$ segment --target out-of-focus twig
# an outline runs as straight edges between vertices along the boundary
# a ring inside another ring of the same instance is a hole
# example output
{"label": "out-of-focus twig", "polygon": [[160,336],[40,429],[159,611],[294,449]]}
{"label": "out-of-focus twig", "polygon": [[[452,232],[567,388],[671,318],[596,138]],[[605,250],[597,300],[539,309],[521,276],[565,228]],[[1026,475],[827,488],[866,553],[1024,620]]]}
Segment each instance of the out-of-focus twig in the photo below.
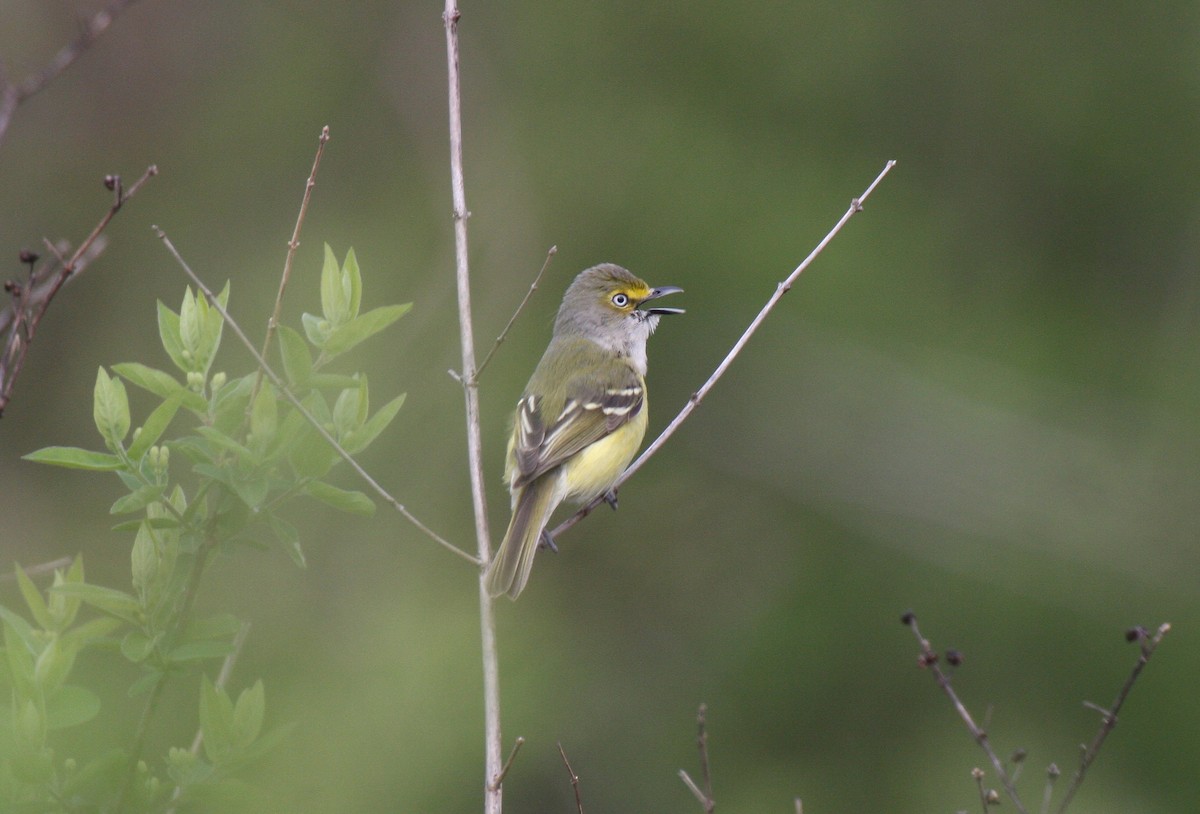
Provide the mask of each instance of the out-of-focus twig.
{"label": "out-of-focus twig", "polygon": [[516,309],[506,325],[496,339],[492,347],[479,365],[475,373],[476,381],[506,338],[517,319],[537,289],[542,278],[551,260],[557,252],[557,245],[550,247],[542,265],[521,302]]}
{"label": "out-of-focus twig", "polygon": [[703,787],[696,783],[685,770],[679,770],[679,776],[703,807],[705,814],[713,814],[715,807],[715,801],[713,793],[707,744],[708,740],[706,726],[707,706],[702,703],[699,707],[697,717],[697,742]]}
{"label": "out-of-focus twig", "polygon": [[102,234],[124,203],[134,196],[147,181],[158,173],[157,166],[151,165],[135,183],[126,190],[119,175],[105,176],[104,185],[115,196],[110,208],[87,237],[68,258],[66,250],[46,240],[45,245],[56,261],[37,267],[38,255],[29,251],[21,251],[21,260],[31,266],[25,281],[7,281],[4,286],[10,300],[0,311],[0,332],[5,334],[3,346],[0,350],[0,417],[11,398],[12,392],[37,329],[51,302],[64,285],[77,275],[95,258],[103,244]]}
{"label": "out-of-focus twig", "polygon": [[564,765],[568,773],[573,790],[576,804],[577,814],[584,814],[584,810],[582,805],[579,778],[570,764],[561,742],[560,741],[557,745]]}

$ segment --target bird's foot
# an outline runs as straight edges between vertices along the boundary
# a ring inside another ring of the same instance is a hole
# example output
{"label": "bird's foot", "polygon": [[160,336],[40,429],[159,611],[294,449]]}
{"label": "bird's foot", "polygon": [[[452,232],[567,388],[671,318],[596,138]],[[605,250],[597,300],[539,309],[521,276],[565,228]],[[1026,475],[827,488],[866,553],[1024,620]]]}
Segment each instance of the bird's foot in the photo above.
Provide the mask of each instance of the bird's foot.
{"label": "bird's foot", "polygon": [[603,499],[615,512],[618,507],[618,499],[617,492],[615,489],[611,489],[604,494]]}
{"label": "bird's foot", "polygon": [[540,536],[538,548],[541,549],[547,549],[556,554],[558,553],[558,549],[553,539],[548,531],[543,530]]}

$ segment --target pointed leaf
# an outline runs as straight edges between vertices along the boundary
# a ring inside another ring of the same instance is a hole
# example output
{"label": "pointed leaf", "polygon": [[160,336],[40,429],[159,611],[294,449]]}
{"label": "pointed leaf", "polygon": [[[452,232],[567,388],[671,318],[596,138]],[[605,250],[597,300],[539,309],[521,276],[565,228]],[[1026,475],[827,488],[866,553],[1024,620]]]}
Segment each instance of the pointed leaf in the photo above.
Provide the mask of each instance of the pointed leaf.
{"label": "pointed leaf", "polygon": [[24,460],[67,468],[95,471],[112,471],[124,467],[120,457],[111,454],[91,451],[73,447],[52,446],[41,449],[23,456]]}
{"label": "pointed leaf", "polygon": [[376,507],[373,501],[365,494],[359,491],[344,490],[330,485],[321,481],[312,481],[305,486],[305,492],[310,496],[342,511],[366,516],[370,516],[374,514]]}
{"label": "pointed leaf", "polygon": [[128,398],[120,379],[110,378],[101,366],[98,370],[94,393],[93,415],[96,427],[111,449],[118,450],[129,431],[130,417]]}
{"label": "pointed leaf", "polygon": [[373,309],[338,327],[331,332],[323,347],[324,352],[331,356],[346,352],[358,344],[385,329],[409,311],[412,306],[411,302],[397,305],[385,306]]}
{"label": "pointed leaf", "polygon": [[299,533],[293,525],[272,514],[268,519],[273,531],[297,566],[301,568],[306,568],[306,559],[300,544]]}
{"label": "pointed leaf", "polygon": [[66,583],[50,588],[53,592],[75,597],[105,613],[135,624],[139,622],[140,607],[136,598],[118,590],[97,585],[82,583]]}
{"label": "pointed leaf", "polygon": [[294,388],[305,388],[312,375],[313,358],[303,337],[293,329],[287,326],[281,326],[279,332],[279,342],[284,369],[289,382]]}
{"label": "pointed leaf", "polygon": [[342,267],[343,276],[349,290],[348,316],[351,320],[359,315],[361,300],[361,289],[362,285],[361,274],[354,249],[350,247]]}
{"label": "pointed leaf", "polygon": [[350,291],[349,286],[344,284],[344,277],[330,246],[325,244],[321,281],[320,294],[323,316],[334,326],[338,326],[349,320]]}
{"label": "pointed leaf", "polygon": [[233,721],[234,743],[239,747],[245,747],[251,744],[260,734],[265,714],[265,691],[261,678],[251,687],[240,693],[233,711]]}
{"label": "pointed leaf", "polygon": [[125,514],[140,511],[148,505],[161,499],[164,487],[163,485],[144,485],[135,491],[116,500],[110,508],[110,514]]}
{"label": "pointed leaf", "polygon": [[22,594],[34,620],[44,630],[51,631],[57,628],[41,593],[33,582],[19,565],[14,565],[14,572]]}
{"label": "pointed leaf", "polygon": [[351,433],[342,440],[343,447],[351,454],[355,454],[370,445],[395,417],[404,402],[406,394],[401,394],[382,408],[359,429]]}
{"label": "pointed leaf", "polygon": [[164,399],[175,397],[181,398],[183,406],[193,411],[203,414],[207,411],[207,402],[200,394],[188,389],[185,385],[167,373],[138,363],[122,363],[112,366],[113,371],[132,384]]}
{"label": "pointed leaf", "polygon": [[315,347],[322,348],[325,343],[331,328],[329,321],[309,313],[303,313],[301,318],[304,329],[309,342]]}
{"label": "pointed leaf", "polygon": [[177,396],[169,398],[155,409],[146,420],[137,436],[129,447],[128,454],[132,460],[139,461],[142,457],[159,439],[180,407],[181,399]]}
{"label": "pointed leaf", "polygon": [[206,755],[211,762],[217,763],[228,754],[233,745],[234,727],[233,704],[224,691],[214,686],[207,676],[203,676],[200,698],[200,725],[204,735],[204,747]]}
{"label": "pointed leaf", "polygon": [[190,372],[191,368],[189,363],[184,357],[183,352],[184,348],[181,337],[180,315],[170,310],[163,302],[157,301],[158,321],[160,339],[165,350],[177,368],[184,373]]}

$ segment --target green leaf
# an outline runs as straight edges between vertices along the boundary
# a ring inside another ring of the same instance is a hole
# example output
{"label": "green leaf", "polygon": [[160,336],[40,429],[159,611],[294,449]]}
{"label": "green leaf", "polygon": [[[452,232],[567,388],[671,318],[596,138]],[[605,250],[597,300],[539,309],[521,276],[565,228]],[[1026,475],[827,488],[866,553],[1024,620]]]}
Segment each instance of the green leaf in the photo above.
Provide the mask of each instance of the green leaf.
{"label": "green leaf", "polygon": [[[8,665],[9,678],[17,698],[32,698],[37,692],[34,676],[33,643],[29,640],[32,634],[26,622],[0,606],[0,613],[3,617],[5,652]],[[19,626],[26,628],[24,636]]]}
{"label": "green leaf", "polygon": [[52,592],[78,598],[89,605],[105,613],[134,624],[139,624],[140,606],[136,598],[118,590],[86,583],[65,583],[51,588]]}
{"label": "green leaf", "polygon": [[165,655],[170,663],[179,663],[209,659],[223,658],[233,651],[233,643],[226,641],[198,641],[179,645]]}
{"label": "green leaf", "polygon": [[253,404],[250,417],[250,426],[255,448],[260,451],[264,451],[275,435],[278,425],[278,409],[277,398],[273,385],[265,382],[256,397]]}
{"label": "green leaf", "polygon": [[370,516],[374,514],[376,507],[373,501],[365,494],[359,491],[344,490],[330,485],[321,481],[310,481],[305,488],[305,492],[310,496],[342,511],[366,516]]}
{"label": "green leaf", "polygon": [[99,713],[101,705],[99,697],[89,689],[80,686],[64,685],[47,700],[46,709],[47,727],[52,730],[63,729],[85,723],[91,720]]}
{"label": "green leaf", "polygon": [[343,390],[339,395],[335,403],[332,415],[336,436],[341,439],[361,427],[366,420],[369,408],[369,397],[367,380],[364,374],[355,387]]}
{"label": "green leaf", "polygon": [[226,451],[234,453],[238,457],[249,462],[257,462],[257,456],[248,448],[222,432],[212,427],[202,427],[196,429],[197,433],[210,443]]}
{"label": "green leaf", "polygon": [[67,468],[95,471],[113,471],[123,468],[123,463],[119,457],[111,454],[91,451],[74,447],[53,446],[44,448],[23,456],[24,460]]}
{"label": "green leaf", "polygon": [[283,365],[286,376],[293,388],[300,389],[306,388],[313,372],[313,358],[303,337],[293,329],[287,326],[281,326],[278,334]]}
{"label": "green leaf", "polygon": [[116,500],[109,510],[110,514],[125,514],[140,511],[148,505],[161,499],[164,486],[151,484],[142,487]]}
{"label": "green leaf", "polygon": [[358,316],[360,312],[362,280],[354,249],[351,247],[342,266],[343,278],[348,278],[349,290],[349,317],[352,319]]}
{"label": "green leaf", "polygon": [[179,397],[185,407],[202,415],[206,413],[207,403],[200,394],[188,389],[185,385],[167,373],[138,363],[121,363],[112,366],[113,371],[132,384],[165,400],[174,397]]}
{"label": "green leaf", "polygon": [[135,461],[139,461],[142,457],[159,439],[180,407],[181,400],[178,396],[170,397],[150,414],[130,446],[128,452],[129,457]]}
{"label": "green leaf", "polygon": [[57,629],[52,618],[45,601],[41,593],[33,582],[19,565],[14,565],[14,571],[19,587],[34,620],[39,625],[45,630],[50,631]]}
{"label": "green leaf", "polygon": [[88,646],[96,643],[106,638],[121,626],[121,621],[111,617],[99,617],[83,623],[63,633],[61,637],[63,641],[64,647],[71,647],[78,651]]}
{"label": "green leaf", "polygon": [[368,446],[382,433],[395,417],[404,402],[406,394],[401,394],[382,408],[360,428],[342,439],[342,446],[351,454],[355,454]]}
{"label": "green leaf", "polygon": [[165,350],[172,361],[179,370],[185,373],[192,371],[190,363],[184,356],[184,347],[181,336],[180,316],[171,310],[159,300],[157,304],[158,314],[158,322],[160,339]]}
{"label": "green leaf", "polygon": [[142,630],[131,630],[123,638],[120,645],[121,653],[131,662],[140,664],[149,657],[160,637],[149,638]]}
{"label": "green leaf", "polygon": [[302,324],[309,342],[314,346],[319,348],[323,347],[330,331],[332,330],[332,326],[329,321],[308,313],[303,313],[301,317]]}
{"label": "green leaf", "polygon": [[251,687],[241,692],[233,710],[233,740],[236,746],[243,748],[250,745],[260,734],[265,714],[265,690],[261,678]]}
{"label": "green leaf", "polygon": [[164,675],[163,671],[151,668],[130,685],[128,692],[129,698],[134,698],[146,693],[152,689]]}
{"label": "green leaf", "polygon": [[301,546],[298,530],[291,524],[272,514],[268,516],[270,526],[278,539],[283,544],[285,549],[299,568],[306,568],[306,559]]}
{"label": "green leaf", "polygon": [[335,327],[341,325],[350,319],[351,287],[350,282],[339,267],[335,256],[329,245],[325,243],[323,266],[321,276],[320,298],[324,317]]}
{"label": "green leaf", "polygon": [[61,687],[74,665],[76,653],[75,649],[63,647],[60,637],[51,637],[35,660],[34,676],[42,692],[46,694],[51,694]]}
{"label": "green leaf", "polygon": [[204,735],[204,749],[209,760],[215,764],[228,755],[233,745],[234,731],[233,703],[222,689],[215,687],[208,677],[204,676],[202,680],[199,715],[200,725]]}
{"label": "green leaf", "polygon": [[387,328],[410,310],[413,303],[378,307],[367,312],[342,325],[337,326],[331,331],[322,348],[327,355],[332,356],[344,353],[363,341]]}
{"label": "green leaf", "polygon": [[184,641],[196,641],[221,638],[230,639],[237,634],[242,625],[241,621],[231,614],[225,613],[195,621],[189,624],[184,634]]}
{"label": "green leaf", "polygon": [[130,418],[128,399],[123,383],[118,378],[110,378],[101,366],[98,370],[94,393],[94,420],[97,428],[111,450],[115,451],[119,450],[124,439],[129,432]]}

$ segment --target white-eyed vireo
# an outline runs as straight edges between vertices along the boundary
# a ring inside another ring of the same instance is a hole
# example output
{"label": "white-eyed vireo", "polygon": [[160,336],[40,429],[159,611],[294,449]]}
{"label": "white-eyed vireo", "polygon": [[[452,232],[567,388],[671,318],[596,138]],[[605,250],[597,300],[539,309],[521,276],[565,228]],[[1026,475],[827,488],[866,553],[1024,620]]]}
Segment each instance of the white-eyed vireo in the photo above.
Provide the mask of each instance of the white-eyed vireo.
{"label": "white-eyed vireo", "polygon": [[518,402],[507,452],[505,479],[512,497],[512,516],[505,537],[492,560],[486,578],[491,595],[516,598],[525,587],[539,543],[553,544],[544,530],[554,509],[565,499],[587,502],[603,493],[615,507],[615,496],[607,494],[637,452],[647,427],[646,371],[647,363],[646,345],[662,314],[682,313],[681,309],[642,306],[662,296],[683,290],[673,286],[653,288],[625,269],[613,264],[602,264],[582,271],[567,289],[556,318],[552,339]]}

